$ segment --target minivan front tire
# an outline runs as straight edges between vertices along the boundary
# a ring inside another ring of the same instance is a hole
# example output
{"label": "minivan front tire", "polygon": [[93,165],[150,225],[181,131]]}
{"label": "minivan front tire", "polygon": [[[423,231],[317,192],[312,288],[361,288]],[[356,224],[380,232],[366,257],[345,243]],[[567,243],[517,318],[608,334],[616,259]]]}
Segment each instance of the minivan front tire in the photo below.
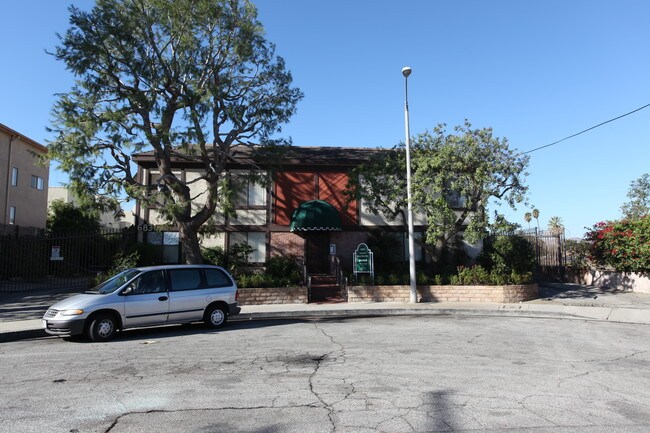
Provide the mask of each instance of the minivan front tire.
{"label": "minivan front tire", "polygon": [[101,313],[93,316],[88,328],[88,337],[95,342],[103,342],[111,340],[115,335],[117,328],[117,324],[114,317],[112,315],[105,313]]}
{"label": "minivan front tire", "polygon": [[205,315],[204,321],[207,326],[211,328],[219,328],[225,325],[227,321],[227,313],[224,307],[217,305],[212,305],[206,310]]}

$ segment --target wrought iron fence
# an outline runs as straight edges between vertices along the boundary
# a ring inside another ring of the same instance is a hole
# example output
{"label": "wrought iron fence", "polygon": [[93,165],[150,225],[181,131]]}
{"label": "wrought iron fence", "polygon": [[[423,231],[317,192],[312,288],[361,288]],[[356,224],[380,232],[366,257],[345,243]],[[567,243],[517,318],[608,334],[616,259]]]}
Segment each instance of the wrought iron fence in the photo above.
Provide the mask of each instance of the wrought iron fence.
{"label": "wrought iron fence", "polygon": [[535,251],[537,265],[536,274],[536,280],[554,282],[563,281],[566,263],[566,258],[564,233],[557,231],[546,231],[535,228],[523,231],[522,234],[531,244]]}
{"label": "wrought iron fence", "polygon": [[20,229],[0,230],[0,292],[19,291],[32,291],[62,287],[71,288],[88,287],[91,281],[98,273],[106,270],[112,266],[114,258],[118,252],[127,250],[136,240],[136,231],[132,228],[124,229],[104,229],[98,233],[72,233],[68,234],[34,233],[30,234]]}

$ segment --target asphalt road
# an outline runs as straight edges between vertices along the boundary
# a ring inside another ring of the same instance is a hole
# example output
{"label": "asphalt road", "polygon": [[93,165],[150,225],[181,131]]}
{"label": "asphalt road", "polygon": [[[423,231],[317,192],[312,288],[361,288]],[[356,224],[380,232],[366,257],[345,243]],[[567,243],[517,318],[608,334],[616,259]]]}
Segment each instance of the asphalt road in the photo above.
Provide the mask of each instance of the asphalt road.
{"label": "asphalt road", "polygon": [[0,408],[0,431],[13,432],[248,432],[263,433],[297,432],[503,432],[549,433],[588,432],[650,432],[650,326],[573,320],[502,317],[425,316],[421,317],[373,317],[344,319],[254,321],[233,323],[222,331],[208,331],[196,326],[130,331],[111,343],[68,342],[54,337],[0,344]]}

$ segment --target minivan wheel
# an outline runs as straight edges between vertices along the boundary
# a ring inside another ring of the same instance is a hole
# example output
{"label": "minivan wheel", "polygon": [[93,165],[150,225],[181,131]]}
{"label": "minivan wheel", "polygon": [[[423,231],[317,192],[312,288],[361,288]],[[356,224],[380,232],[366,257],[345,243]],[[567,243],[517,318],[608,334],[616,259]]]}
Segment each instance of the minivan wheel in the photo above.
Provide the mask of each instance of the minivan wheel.
{"label": "minivan wheel", "polygon": [[221,327],[226,323],[227,319],[227,314],[224,308],[218,305],[210,306],[206,311],[204,320],[206,325],[211,328],[217,328]]}
{"label": "minivan wheel", "polygon": [[109,314],[99,314],[93,317],[88,329],[88,336],[92,341],[99,342],[107,341],[113,338],[116,332],[116,322],[113,316]]}

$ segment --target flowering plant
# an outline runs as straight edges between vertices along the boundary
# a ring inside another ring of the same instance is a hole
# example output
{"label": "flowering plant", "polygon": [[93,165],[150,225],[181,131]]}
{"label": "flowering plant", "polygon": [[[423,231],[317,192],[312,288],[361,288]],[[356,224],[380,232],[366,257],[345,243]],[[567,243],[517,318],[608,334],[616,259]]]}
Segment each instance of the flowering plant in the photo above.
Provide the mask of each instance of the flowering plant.
{"label": "flowering plant", "polygon": [[601,222],[594,225],[585,235],[585,239],[591,243],[590,260],[601,266],[606,266],[622,272],[650,272],[650,214],[639,219]]}

